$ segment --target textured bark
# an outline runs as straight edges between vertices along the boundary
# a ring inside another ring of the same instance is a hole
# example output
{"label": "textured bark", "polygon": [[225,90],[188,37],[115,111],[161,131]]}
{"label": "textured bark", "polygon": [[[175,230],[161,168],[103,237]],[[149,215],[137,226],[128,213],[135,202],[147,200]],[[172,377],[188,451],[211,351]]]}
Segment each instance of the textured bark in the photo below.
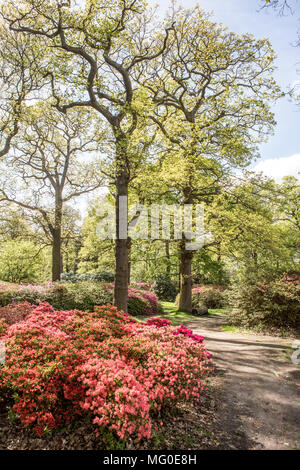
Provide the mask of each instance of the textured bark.
{"label": "textured bark", "polygon": [[67,251],[66,251],[64,259],[65,271],[67,273],[69,273],[70,272],[69,261],[68,246],[66,246]]}
{"label": "textured bark", "polygon": [[[193,251],[189,250],[186,250],[186,240],[184,236],[180,244],[180,287],[179,306],[179,310],[188,313],[192,313],[192,287],[193,283],[192,276],[192,267]],[[191,187],[186,187],[183,191],[183,204],[193,204],[193,199],[191,196]]]}
{"label": "textured bark", "polygon": [[126,142],[123,140],[117,144],[116,187],[116,230],[115,253],[115,274],[114,297],[114,305],[120,310],[127,312],[128,292],[128,265],[129,261],[128,252],[128,239],[127,235],[128,231],[128,225],[126,222],[126,228],[125,233],[120,233],[121,220],[122,216],[127,218],[128,210],[127,204],[125,211],[120,212],[121,197],[124,196],[128,198],[128,184],[129,180],[125,163],[126,159]]}
{"label": "textured bark", "polygon": [[128,237],[128,244],[127,242],[128,248],[128,285],[130,285],[131,279],[131,255],[132,241],[130,237]]}
{"label": "textured bark", "polygon": [[[73,272],[76,273],[77,273],[79,261],[79,254],[82,247],[81,238],[80,238],[76,240],[75,245],[75,256],[73,268]],[[98,262],[98,257],[96,261]]]}
{"label": "textured bark", "polygon": [[193,252],[185,250],[185,241],[183,240],[180,245],[180,290],[179,307],[179,311],[187,312],[188,313],[192,313],[192,264]]}
{"label": "textured bark", "polygon": [[52,281],[60,281],[61,279],[62,266],[61,247],[61,236],[62,214],[62,200],[61,193],[59,189],[56,190],[55,213],[55,223],[52,232],[53,241],[52,248]]}
{"label": "textured bark", "polygon": [[167,261],[166,270],[166,276],[170,277],[171,273],[171,269],[170,252],[170,244],[169,240],[165,240],[165,252]]}
{"label": "textured bark", "polygon": [[115,252],[115,276],[114,299],[114,303],[116,307],[120,310],[127,312],[128,285],[128,257],[127,240],[122,240],[116,239]]}

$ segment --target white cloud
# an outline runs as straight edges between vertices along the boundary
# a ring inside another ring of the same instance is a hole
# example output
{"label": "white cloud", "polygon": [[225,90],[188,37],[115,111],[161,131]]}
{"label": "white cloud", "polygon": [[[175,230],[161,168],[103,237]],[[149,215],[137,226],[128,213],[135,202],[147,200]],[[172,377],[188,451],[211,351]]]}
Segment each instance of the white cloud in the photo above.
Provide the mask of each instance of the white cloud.
{"label": "white cloud", "polygon": [[260,162],[254,167],[254,171],[261,172],[265,175],[275,179],[276,182],[281,182],[282,177],[287,176],[294,176],[300,179],[300,153],[288,157],[274,158],[267,159]]}

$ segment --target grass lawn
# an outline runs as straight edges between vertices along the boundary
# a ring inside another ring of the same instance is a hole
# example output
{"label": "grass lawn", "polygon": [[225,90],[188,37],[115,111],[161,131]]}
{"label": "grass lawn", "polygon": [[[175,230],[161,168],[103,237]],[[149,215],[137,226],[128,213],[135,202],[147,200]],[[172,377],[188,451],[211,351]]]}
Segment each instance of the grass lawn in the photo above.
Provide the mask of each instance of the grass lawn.
{"label": "grass lawn", "polygon": [[227,332],[240,332],[239,328],[236,327],[231,325],[225,324],[221,325],[221,327],[222,331]]}
{"label": "grass lawn", "polygon": [[228,312],[226,309],[220,308],[216,308],[218,309],[208,309],[209,311],[209,316],[225,316],[229,313]]}
{"label": "grass lawn", "polygon": [[[200,317],[183,312],[177,311],[177,307],[174,302],[161,301],[160,302],[164,309],[164,313],[159,315],[155,315],[152,317],[161,317],[166,318],[171,321],[175,325],[180,324],[184,321],[193,321]],[[207,317],[226,315],[226,311],[223,309],[209,309],[209,315],[204,316]],[[134,317],[137,321],[142,322],[146,321],[148,317]]]}

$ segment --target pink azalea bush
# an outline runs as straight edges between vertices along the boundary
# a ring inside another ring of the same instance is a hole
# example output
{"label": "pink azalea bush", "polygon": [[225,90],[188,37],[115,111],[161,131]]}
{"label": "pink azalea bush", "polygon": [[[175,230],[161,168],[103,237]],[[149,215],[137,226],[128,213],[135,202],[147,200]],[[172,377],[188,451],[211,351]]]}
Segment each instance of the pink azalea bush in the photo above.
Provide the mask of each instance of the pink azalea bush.
{"label": "pink azalea bush", "polygon": [[[214,309],[223,307],[225,303],[224,291],[226,290],[226,286],[210,285],[195,285],[192,290],[192,302],[193,308],[198,308],[204,305],[208,308]],[[176,305],[179,306],[179,293],[176,299]]]}
{"label": "pink azalea bush", "polygon": [[[154,293],[145,287],[148,286],[144,283],[132,283],[134,284],[128,288],[128,310],[132,316],[149,315],[154,315],[163,311],[159,304],[158,298],[155,293]],[[104,283],[102,284],[108,291],[112,291],[114,287],[114,283]],[[138,284],[143,284],[140,288]]]}
{"label": "pink azalea bush", "polygon": [[31,312],[35,306],[32,305],[27,302],[22,302],[24,303],[15,304],[11,304],[4,307],[0,307],[0,319],[3,319],[4,321],[7,325],[11,325],[20,321],[25,320],[25,319]]}
{"label": "pink azalea bush", "polygon": [[168,321],[154,319],[144,323],[134,322],[131,317],[111,306],[96,307],[95,312],[69,311],[55,311],[48,303],[42,303],[27,312],[23,319],[9,326],[3,318],[0,323],[1,339],[6,345],[6,363],[0,367],[0,396],[14,400],[13,409],[25,426],[33,428],[39,435],[67,425],[80,418],[89,417],[95,425],[95,430],[105,437],[105,433],[112,433],[121,440],[130,437],[139,440],[150,437],[155,419],[166,407],[175,409],[180,402],[194,404],[205,389],[207,378],[212,369],[211,361],[202,341],[183,327],[172,327]]}
{"label": "pink azalea bush", "polygon": [[[128,311],[133,315],[153,315],[159,313],[160,310],[159,307],[158,299],[156,295],[150,291],[146,290],[142,290],[130,287],[129,286],[128,299]],[[135,300],[138,299],[138,301]]]}
{"label": "pink azalea bush", "polygon": [[173,333],[176,335],[182,334],[185,336],[190,338],[195,341],[199,343],[203,343],[204,339],[204,337],[196,334],[194,334],[192,330],[183,325],[179,325],[181,326]]}
{"label": "pink azalea bush", "polygon": [[[183,325],[181,325],[176,329],[174,329],[173,334],[176,335],[183,335],[190,338],[194,341],[195,341],[199,343],[203,343],[204,339],[204,337],[196,334],[190,329]],[[146,325],[153,325],[157,327],[158,328],[160,328],[171,325],[171,321],[168,320],[163,318],[153,318],[147,320]],[[206,354],[209,359],[212,355],[207,351],[206,350]]]}
{"label": "pink azalea bush", "polygon": [[152,283],[140,282],[133,281],[131,284],[131,286],[140,290],[152,291],[153,285]]}
{"label": "pink azalea bush", "polygon": [[147,320],[146,324],[150,326],[151,325],[153,325],[159,328],[172,325],[171,324],[171,321],[168,320],[163,318],[152,318]]}

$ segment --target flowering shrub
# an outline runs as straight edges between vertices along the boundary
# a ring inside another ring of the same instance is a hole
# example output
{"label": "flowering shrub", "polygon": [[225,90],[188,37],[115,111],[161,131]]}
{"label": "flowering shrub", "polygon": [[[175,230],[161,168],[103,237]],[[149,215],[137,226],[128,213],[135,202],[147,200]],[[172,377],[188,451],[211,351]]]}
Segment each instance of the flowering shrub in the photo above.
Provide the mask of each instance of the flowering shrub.
{"label": "flowering shrub", "polygon": [[0,319],[3,319],[7,325],[11,325],[20,321],[25,320],[25,319],[31,312],[35,306],[32,305],[27,302],[23,302],[25,303],[7,305],[6,307],[0,307]]}
{"label": "flowering shrub", "polygon": [[183,402],[195,403],[204,389],[212,365],[202,341],[188,329],[173,327],[162,319],[153,319],[144,324],[134,322],[130,316],[111,306],[99,306],[92,313],[79,311],[55,311],[48,303],[40,303],[37,307],[27,308],[22,318],[18,316],[18,322],[2,329],[2,339],[6,344],[6,363],[0,367],[0,394],[14,400],[13,409],[25,426],[33,428],[40,435],[69,424],[74,420],[85,416],[93,420],[97,430],[105,437],[105,433],[112,433],[121,440],[130,436],[139,440],[150,437],[153,421],[159,412]]}
{"label": "flowering shrub", "polygon": [[264,330],[275,329],[282,329],[286,330],[291,329],[299,329],[300,321],[300,281],[294,280],[283,279],[264,283],[253,284],[245,283],[240,283],[231,287],[228,291],[227,295],[229,307],[231,307],[230,323],[246,327]]}
{"label": "flowering shrub", "polygon": [[161,310],[158,300],[157,296],[153,293],[147,290],[140,290],[135,288],[129,287],[128,298],[128,312],[132,315],[136,316],[141,315],[153,315],[159,313]]}
{"label": "flowering shrub", "polygon": [[80,370],[79,382],[80,380],[87,389],[85,398],[82,404],[83,409],[91,412],[91,414],[95,416],[92,422],[100,427],[109,427],[116,432],[118,436],[122,439],[136,433],[139,440],[145,437],[150,438],[151,424],[149,413],[150,409],[150,405],[147,393],[143,384],[137,380],[136,368],[126,362],[125,358],[116,355],[116,357],[105,359],[99,358],[91,359],[84,364]]}
{"label": "flowering shrub", "polygon": [[[177,329],[173,331],[174,336],[175,335],[179,335],[181,334],[192,339],[192,340],[197,342],[199,343],[203,343],[204,339],[204,337],[193,333],[193,331],[183,325],[180,325]],[[171,321],[161,318],[153,318],[148,320],[147,319],[146,325],[151,326],[153,325],[157,327],[155,328],[160,328],[164,327],[169,326],[171,325]],[[211,356],[209,352],[206,352],[208,358],[212,357]]]}
{"label": "flowering shrub", "polygon": [[218,286],[215,285],[211,286],[195,286],[192,291],[192,303],[195,308],[205,305],[208,308],[222,308],[224,305],[224,295],[223,293],[225,289],[223,286]]}
{"label": "flowering shrub", "polygon": [[[155,294],[149,290],[146,289],[144,284],[142,289],[136,287],[130,286],[128,288],[128,311],[132,316],[153,315],[159,313],[163,310],[162,309]],[[114,286],[112,283],[103,283],[103,285],[107,291],[112,293]],[[137,283],[134,283],[135,286]]]}
{"label": "flowering shrub", "polygon": [[171,321],[167,320],[168,319],[158,318],[152,318],[147,320],[146,324],[150,326],[151,325],[153,325],[159,328],[172,325],[171,324]]}
{"label": "flowering shrub", "polygon": [[0,318],[0,337],[2,336],[7,332],[8,326],[4,319],[2,318]]}
{"label": "flowering shrub", "polygon": [[[214,285],[213,286],[203,285],[194,286],[192,290],[192,304],[193,308],[198,308],[202,306],[213,309],[218,308],[222,308],[225,302],[224,299],[224,291],[226,288],[222,286],[218,286]],[[176,305],[179,306],[179,294],[176,299]]]}
{"label": "flowering shrub", "polygon": [[193,333],[193,331],[189,329],[185,326],[184,325],[180,325],[180,327],[174,333],[174,335],[184,334],[182,335],[186,336],[199,343],[203,343],[204,339],[204,337]]}
{"label": "flowering shrub", "polygon": [[131,284],[132,287],[140,290],[144,290],[151,291],[153,284],[150,283],[140,282],[133,281]]}
{"label": "flowering shrub", "polygon": [[159,312],[159,304],[157,296],[153,293],[147,290],[143,290],[139,291],[141,296],[147,301],[150,306],[150,309],[146,312],[149,314],[154,314]]}

